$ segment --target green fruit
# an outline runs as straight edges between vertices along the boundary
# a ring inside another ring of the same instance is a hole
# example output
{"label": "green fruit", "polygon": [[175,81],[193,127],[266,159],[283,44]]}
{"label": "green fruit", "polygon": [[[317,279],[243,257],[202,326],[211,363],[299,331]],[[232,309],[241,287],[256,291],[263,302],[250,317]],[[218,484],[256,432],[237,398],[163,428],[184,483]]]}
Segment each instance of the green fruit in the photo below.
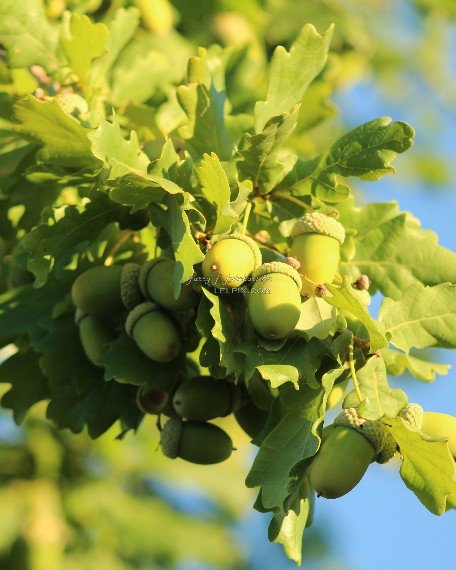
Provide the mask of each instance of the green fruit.
{"label": "green fruit", "polygon": [[315,296],[315,289],[316,285],[332,282],[337,272],[340,259],[340,245],[344,242],[345,234],[343,226],[333,218],[314,211],[297,221],[292,231],[293,242],[290,253],[299,260],[300,266],[299,272],[302,279],[302,287],[301,294],[309,296]]}
{"label": "green fruit", "polygon": [[439,438],[448,438],[448,445],[451,453],[456,460],[456,417],[447,414],[434,412],[424,412],[423,424],[421,430],[426,434],[432,437]]}
{"label": "green fruit", "polygon": [[202,271],[203,275],[209,282],[213,286],[217,288],[233,288],[241,286],[261,263],[261,253],[256,243],[252,239],[240,234],[232,234],[214,244],[208,251],[202,263]]}
{"label": "green fruit", "polygon": [[253,404],[253,402],[248,402],[237,410],[234,414],[237,421],[240,426],[245,432],[248,435],[253,439],[260,433],[266,423],[269,414],[267,411],[260,409]]}
{"label": "green fruit", "polygon": [[160,362],[169,362],[175,358],[179,353],[181,349],[181,343],[178,331],[175,325],[168,316],[161,312],[156,305],[147,302],[139,305],[128,314],[126,325],[126,331],[133,339],[139,348],[146,356],[155,361]]}
{"label": "green fruit", "polygon": [[210,423],[194,422],[185,422],[180,418],[175,417],[169,420],[165,425],[161,434],[161,445],[164,455],[172,459],[179,457],[190,462],[203,465],[215,464],[226,460],[231,454],[233,450],[233,444],[231,438],[220,428]]}
{"label": "green fruit", "polygon": [[89,360],[96,366],[102,367],[101,360],[107,349],[116,337],[115,332],[108,324],[98,317],[88,314],[77,315],[77,320],[79,328],[79,333],[81,342],[84,352]]}
{"label": "green fruit", "polygon": [[179,295],[177,299],[174,296],[172,286],[173,276],[176,262],[170,259],[161,257],[145,264],[141,270],[139,283],[144,296],[152,300],[161,306],[169,310],[186,310],[195,306],[199,300],[199,296],[190,283],[182,283]]}
{"label": "green fruit", "polygon": [[172,8],[168,0],[134,0],[134,2],[141,12],[142,19],[146,27],[153,33],[158,35],[162,35],[168,32],[171,28],[173,24],[173,13]]}
{"label": "green fruit", "polygon": [[138,389],[137,393],[136,402],[139,409],[145,414],[161,414],[165,409],[169,401],[169,394],[161,390],[149,387],[146,383]]}
{"label": "green fruit", "polygon": [[225,380],[218,380],[211,377],[200,376],[196,378],[188,380],[180,385],[174,394],[173,403],[174,408],[181,417],[193,421],[204,421],[228,415],[238,408],[240,401],[240,391],[233,383]]}
{"label": "green fruit", "polygon": [[360,481],[374,457],[375,451],[371,443],[362,435],[352,428],[336,426],[325,440],[310,467],[310,483],[318,495],[330,499],[338,498],[350,492]]}
{"label": "green fruit", "polygon": [[294,329],[300,317],[301,309],[301,299],[300,294],[301,280],[297,271],[288,265],[280,262],[272,262],[261,266],[252,274],[255,282],[251,289],[248,301],[248,312],[254,328],[263,337],[269,339],[281,339],[289,335]]}
{"label": "green fruit", "polygon": [[123,266],[118,265],[106,266],[98,266],[90,269],[78,276],[73,285],[71,293],[74,304],[81,310],[100,317],[109,317],[126,309],[132,310],[143,299],[139,288],[138,279],[140,268],[137,264],[128,263]]}
{"label": "green fruit", "polygon": [[328,397],[326,407],[327,410],[331,409],[340,403],[345,393],[346,388],[348,384],[348,380],[339,383],[334,386],[331,391]]}

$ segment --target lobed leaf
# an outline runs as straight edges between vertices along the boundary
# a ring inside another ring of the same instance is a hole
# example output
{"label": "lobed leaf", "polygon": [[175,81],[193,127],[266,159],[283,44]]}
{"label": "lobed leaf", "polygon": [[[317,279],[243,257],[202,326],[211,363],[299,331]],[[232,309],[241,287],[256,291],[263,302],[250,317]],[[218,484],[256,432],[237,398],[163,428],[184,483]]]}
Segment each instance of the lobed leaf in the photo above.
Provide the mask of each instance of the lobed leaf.
{"label": "lobed leaf", "polygon": [[444,283],[431,287],[426,287],[420,284],[414,284],[407,288],[399,299],[395,301],[388,298],[384,298],[379,314],[379,319],[385,327],[393,345],[402,350],[407,355],[412,348],[422,349],[435,346],[445,348],[456,348],[456,341],[454,333],[456,329],[456,284]]}
{"label": "lobed leaf", "polygon": [[447,496],[456,494],[455,471],[455,464],[446,442],[442,441],[431,441],[423,439],[419,432],[408,430],[401,418],[394,418],[384,423],[398,444],[402,458],[402,463],[400,471],[401,477],[408,488],[413,491],[422,504],[433,514],[442,515],[445,511]]}
{"label": "lobed leaf", "polygon": [[334,27],[332,24],[323,35],[318,34],[314,26],[310,24],[306,24],[292,45],[289,52],[281,45],[276,48],[272,57],[268,75],[269,79],[266,101],[257,102],[254,109],[255,127],[256,134],[262,131],[270,118],[286,113],[302,100],[304,94],[309,85],[321,71],[325,65]]}

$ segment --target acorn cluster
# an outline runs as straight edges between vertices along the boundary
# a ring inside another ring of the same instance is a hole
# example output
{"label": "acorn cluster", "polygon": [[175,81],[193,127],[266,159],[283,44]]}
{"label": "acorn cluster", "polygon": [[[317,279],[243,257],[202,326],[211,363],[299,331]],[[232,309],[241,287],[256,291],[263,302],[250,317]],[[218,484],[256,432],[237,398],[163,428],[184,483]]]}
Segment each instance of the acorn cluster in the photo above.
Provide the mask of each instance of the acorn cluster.
{"label": "acorn cluster", "polygon": [[[178,296],[174,294],[172,284],[177,262],[162,255],[140,266],[133,263],[93,267],[78,276],[71,289],[82,347],[88,359],[96,366],[102,367],[106,351],[122,327],[146,357],[158,363],[169,363],[189,350],[184,341],[186,332],[182,324],[184,315],[195,315],[203,286],[219,294],[244,295],[246,302],[246,325],[260,337],[272,341],[286,339],[294,330],[300,317],[303,297],[316,296],[324,284],[334,280],[339,262],[339,249],[344,239],[344,228],[334,218],[315,212],[300,218],[293,229],[290,258],[264,262],[257,241],[246,235],[237,233],[221,236],[208,248],[203,262],[195,268],[194,278],[181,284]],[[142,412],[168,418],[161,432],[161,446],[165,455],[203,464],[216,463],[229,457],[233,449],[230,437],[219,427],[208,422],[233,414],[241,428],[254,440],[266,424],[270,408],[276,394],[260,378],[252,377],[247,384],[235,385],[231,378],[221,379],[200,375],[199,369],[196,373],[183,373],[168,392],[154,387],[154,380],[138,389],[137,404]],[[345,386],[334,389],[332,400],[341,399]]]}

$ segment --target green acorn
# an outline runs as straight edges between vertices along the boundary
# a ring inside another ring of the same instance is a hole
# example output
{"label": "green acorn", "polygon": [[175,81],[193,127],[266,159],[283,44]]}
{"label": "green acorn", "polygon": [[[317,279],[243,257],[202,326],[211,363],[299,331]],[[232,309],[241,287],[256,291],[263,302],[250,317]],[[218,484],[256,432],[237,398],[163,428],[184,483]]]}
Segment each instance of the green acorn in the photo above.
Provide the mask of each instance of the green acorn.
{"label": "green acorn", "polygon": [[255,280],[248,299],[248,312],[254,328],[263,337],[269,339],[282,339],[293,331],[299,319],[301,311],[301,301],[300,292],[302,285],[298,272],[289,265],[281,262],[272,262],[261,265],[252,275]]}
{"label": "green acorn", "polygon": [[310,467],[310,483],[318,495],[330,499],[338,498],[348,493],[359,483],[373,459],[383,449],[385,438],[385,430],[379,422],[368,421],[359,417],[355,409],[351,408],[343,410],[334,422],[334,428],[323,442]]}
{"label": "green acorn", "polygon": [[151,359],[158,362],[169,362],[175,358],[179,353],[181,349],[181,343],[178,331],[175,325],[168,316],[160,311],[156,304],[146,302],[135,307],[129,314],[125,325],[127,333],[135,342],[140,350]]}
{"label": "green acorn", "polygon": [[71,293],[74,304],[81,310],[100,317],[109,317],[126,309],[131,310],[143,300],[138,281],[140,266],[133,263],[128,263],[122,266],[118,265],[92,267],[77,277],[73,284]]}
{"label": "green acorn", "polygon": [[217,288],[233,288],[241,286],[261,263],[261,253],[255,241],[247,236],[240,234],[231,234],[219,240],[208,250],[202,263],[202,272],[204,277],[209,280],[210,284]]}
{"label": "green acorn", "polygon": [[259,373],[255,372],[252,376],[246,383],[245,387],[246,395],[251,399],[255,406],[263,410],[268,411],[273,403],[279,392],[277,388],[273,389],[271,388],[269,383],[263,379]]}
{"label": "green acorn", "polygon": [[332,282],[336,274],[340,260],[340,246],[345,240],[345,231],[342,225],[333,218],[318,212],[314,212],[304,216],[297,221],[292,231],[293,242],[291,249],[292,255],[297,258],[300,264],[299,272],[302,278],[302,295],[315,296],[315,289],[316,285]]}
{"label": "green acorn", "polygon": [[199,296],[190,283],[182,283],[180,293],[177,299],[173,296],[172,283],[174,271],[176,265],[175,261],[164,257],[160,257],[146,263],[141,269],[139,280],[139,284],[142,292],[145,297],[150,299],[166,309],[176,311],[189,309],[195,306],[199,300]]}
{"label": "green acorn", "polygon": [[229,415],[239,407],[241,398],[239,389],[231,382],[224,380],[220,380],[205,376],[201,376],[183,382],[177,389],[174,395],[173,402],[174,409],[183,418],[188,420],[201,422]]}
{"label": "green acorn", "polygon": [[258,408],[253,402],[248,402],[235,411],[234,415],[239,425],[249,437],[254,438],[259,434],[265,425],[268,418],[269,412]]}
{"label": "green acorn", "polygon": [[229,458],[233,450],[233,444],[231,438],[221,428],[209,423],[184,421],[180,418],[170,418],[162,430],[160,443],[164,455],[172,459],[179,457],[190,462],[203,465],[215,464],[223,461]]}
{"label": "green acorn", "polygon": [[447,414],[435,412],[424,412],[422,427],[422,431],[429,436],[436,438],[448,438],[448,446],[452,455],[456,460],[456,417]]}
{"label": "green acorn", "polygon": [[339,404],[343,397],[347,386],[349,381],[347,380],[343,381],[339,383],[335,384],[330,393],[327,400],[326,409],[327,410],[331,409]]}
{"label": "green acorn", "polygon": [[101,360],[109,346],[114,340],[116,335],[112,328],[100,318],[77,310],[75,319],[78,326],[81,343],[84,351],[89,361],[93,363],[95,366],[102,367]]}
{"label": "green acorn", "polygon": [[136,399],[137,407],[145,414],[157,414],[164,413],[170,401],[169,394],[165,391],[154,388],[146,384],[138,388]]}

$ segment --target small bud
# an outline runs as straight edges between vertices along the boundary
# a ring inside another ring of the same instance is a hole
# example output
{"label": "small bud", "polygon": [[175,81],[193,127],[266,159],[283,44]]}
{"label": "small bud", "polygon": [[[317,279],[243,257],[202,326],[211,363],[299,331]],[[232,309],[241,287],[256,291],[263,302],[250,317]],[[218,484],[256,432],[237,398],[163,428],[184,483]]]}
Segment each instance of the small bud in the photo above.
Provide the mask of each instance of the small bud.
{"label": "small bud", "polygon": [[315,287],[315,294],[316,296],[321,298],[323,297],[330,296],[330,292],[329,291],[324,284],[320,284]]}
{"label": "small bud", "polygon": [[259,242],[264,244],[268,242],[270,239],[270,235],[266,230],[262,230],[255,234],[255,240]]}
{"label": "small bud", "polygon": [[368,276],[366,275],[361,275],[354,284],[357,289],[362,290],[368,290],[370,286],[371,282]]}
{"label": "small bud", "polygon": [[285,262],[296,270],[299,270],[301,265],[299,261],[296,257],[292,256],[287,256]]}

